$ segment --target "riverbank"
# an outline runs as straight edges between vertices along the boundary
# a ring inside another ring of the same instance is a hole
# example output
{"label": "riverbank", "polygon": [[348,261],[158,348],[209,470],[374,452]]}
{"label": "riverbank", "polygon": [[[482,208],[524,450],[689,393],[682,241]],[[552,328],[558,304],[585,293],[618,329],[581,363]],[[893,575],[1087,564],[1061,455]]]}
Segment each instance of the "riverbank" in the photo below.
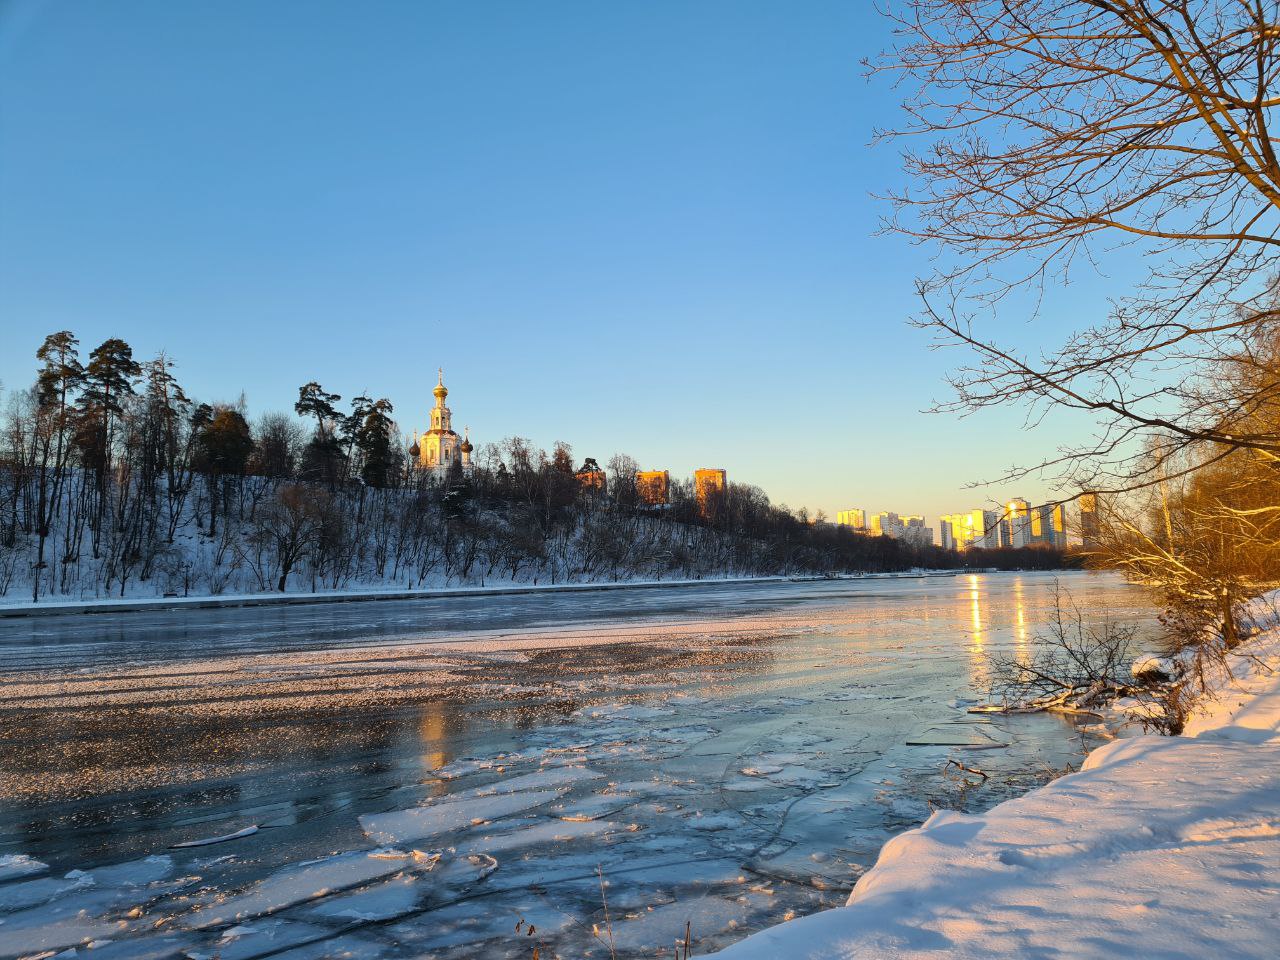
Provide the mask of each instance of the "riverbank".
{"label": "riverbank", "polygon": [[56,597],[46,602],[32,603],[0,601],[0,618],[160,611],[182,609],[204,609],[361,602],[388,600],[450,599],[459,597],[516,595],[536,593],[565,593],[789,582],[947,577],[989,570],[914,570],[898,572],[853,574],[829,576],[773,576],[708,578],[693,580],[637,580],[610,582],[545,584],[513,584],[408,590],[372,589],[353,589],[319,592],[238,594],[209,596],[98,599],[71,601]]}
{"label": "riverbank", "polygon": [[1098,958],[1140,956],[1148,960],[1196,957],[1272,958],[1280,937],[1280,627],[1273,624],[1233,658],[1231,667],[1179,737],[1144,736],[1115,741],[1090,753],[1081,770],[976,816],[938,810],[919,828],[899,835],[884,845],[877,864],[858,881],[845,906],[772,927],[714,955],[722,960],[856,960],[860,958]]}

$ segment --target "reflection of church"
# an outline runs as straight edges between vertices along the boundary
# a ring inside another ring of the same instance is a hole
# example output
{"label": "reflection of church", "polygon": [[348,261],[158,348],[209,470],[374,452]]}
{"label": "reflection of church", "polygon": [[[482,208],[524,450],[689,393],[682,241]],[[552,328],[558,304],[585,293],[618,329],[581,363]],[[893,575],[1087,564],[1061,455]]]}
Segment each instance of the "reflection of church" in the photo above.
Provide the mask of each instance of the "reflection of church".
{"label": "reflection of church", "polygon": [[451,411],[444,403],[449,392],[443,383],[443,373],[441,368],[437,385],[434,389],[435,403],[430,415],[430,430],[415,439],[409,451],[421,469],[440,474],[446,473],[456,466],[464,472],[470,472],[472,445],[467,434],[461,438],[451,427]]}

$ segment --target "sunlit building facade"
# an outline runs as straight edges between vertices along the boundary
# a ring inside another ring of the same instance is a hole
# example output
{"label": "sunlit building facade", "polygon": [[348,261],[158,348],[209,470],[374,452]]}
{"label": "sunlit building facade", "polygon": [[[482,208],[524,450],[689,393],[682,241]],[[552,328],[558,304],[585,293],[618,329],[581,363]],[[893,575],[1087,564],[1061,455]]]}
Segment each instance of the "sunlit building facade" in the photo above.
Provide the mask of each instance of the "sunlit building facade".
{"label": "sunlit building facade", "polygon": [[1034,546],[1045,546],[1064,549],[1067,543],[1067,526],[1065,509],[1059,503],[1033,507],[1024,498],[1013,498],[999,511],[980,509],[942,517],[939,525],[941,545],[946,548],[960,550],[975,548],[1009,548],[1018,549]]}
{"label": "sunlit building facade", "polygon": [[1100,536],[1101,532],[1098,511],[1098,496],[1093,493],[1084,493],[1079,500],[1079,531],[1083,550],[1097,550],[1100,545]]}
{"label": "sunlit building facade", "polygon": [[1030,545],[1031,509],[1030,503],[1022,498],[1013,498],[1005,505],[1003,514],[1000,520],[1000,547],[1018,549]]}
{"label": "sunlit building facade", "polygon": [[1062,504],[1048,504],[1035,507],[1031,513],[1031,524],[1030,545],[1048,546],[1058,549],[1065,549],[1067,545],[1067,526],[1065,509]]}
{"label": "sunlit building facade", "polygon": [[727,472],[720,468],[698,468],[694,474],[694,486],[698,510],[703,519],[712,519],[722,511],[727,491]]}
{"label": "sunlit building facade", "polygon": [[854,529],[863,530],[867,530],[867,518],[866,511],[862,509],[850,509],[837,512],[837,524],[841,526],[847,526]]}
{"label": "sunlit building facade", "polygon": [[916,546],[930,546],[934,545],[933,531],[929,526],[924,516],[915,515],[900,518],[903,525],[902,539]]}
{"label": "sunlit building facade", "polygon": [[999,514],[995,511],[979,509],[964,513],[942,516],[939,527],[941,545],[946,549],[965,550],[973,548],[994,548],[1000,546]]}
{"label": "sunlit building facade", "polygon": [[933,545],[933,531],[927,527],[925,518],[919,515],[901,516],[894,512],[886,511],[870,516],[869,531],[872,535],[900,539],[918,546]]}
{"label": "sunlit building facade", "polygon": [[669,503],[670,483],[669,471],[663,470],[653,470],[651,471],[638,471],[635,475],[636,491],[641,502],[650,506],[663,506]]}

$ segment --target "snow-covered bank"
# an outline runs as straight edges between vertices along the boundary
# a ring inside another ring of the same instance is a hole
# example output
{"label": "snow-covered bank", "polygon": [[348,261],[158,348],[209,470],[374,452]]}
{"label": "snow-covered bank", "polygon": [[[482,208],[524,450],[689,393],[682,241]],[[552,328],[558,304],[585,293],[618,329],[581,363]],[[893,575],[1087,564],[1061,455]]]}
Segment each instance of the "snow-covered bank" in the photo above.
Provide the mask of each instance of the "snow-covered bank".
{"label": "snow-covered bank", "polygon": [[772,576],[707,578],[692,580],[635,580],[549,584],[515,584],[408,590],[382,589],[348,589],[318,592],[252,593],[179,597],[134,597],[72,601],[56,598],[38,603],[0,600],[0,617],[132,612],[188,608],[192,609],[391,600],[442,599],[457,597],[505,595],[554,592],[563,593],[637,589],[678,588],[812,580],[816,581],[948,577],[971,571],[943,570],[935,571],[913,570],[903,572],[817,577]]}
{"label": "snow-covered bank", "polygon": [[1116,741],[1092,752],[1080,771],[974,817],[944,810],[886,844],[875,867],[860,879],[845,906],[767,929],[715,955],[723,960],[852,960],[856,958],[1170,958],[1274,958],[1280,941],[1280,647],[1280,628],[1253,640],[1213,699],[1207,699],[1181,737],[1144,736]]}

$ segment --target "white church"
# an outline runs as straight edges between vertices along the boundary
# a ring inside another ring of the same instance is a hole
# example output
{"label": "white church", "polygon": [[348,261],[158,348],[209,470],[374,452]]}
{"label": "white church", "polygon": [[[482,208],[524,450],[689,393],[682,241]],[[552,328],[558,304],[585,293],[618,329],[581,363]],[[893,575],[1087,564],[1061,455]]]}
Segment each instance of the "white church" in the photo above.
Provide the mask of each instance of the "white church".
{"label": "white church", "polygon": [[439,372],[438,384],[434,389],[435,404],[430,413],[430,429],[420,436],[416,436],[409,452],[416,460],[421,469],[443,476],[456,466],[465,473],[470,472],[472,447],[468,429],[461,438],[451,427],[451,411],[445,403],[448,391],[443,382],[443,368]]}

